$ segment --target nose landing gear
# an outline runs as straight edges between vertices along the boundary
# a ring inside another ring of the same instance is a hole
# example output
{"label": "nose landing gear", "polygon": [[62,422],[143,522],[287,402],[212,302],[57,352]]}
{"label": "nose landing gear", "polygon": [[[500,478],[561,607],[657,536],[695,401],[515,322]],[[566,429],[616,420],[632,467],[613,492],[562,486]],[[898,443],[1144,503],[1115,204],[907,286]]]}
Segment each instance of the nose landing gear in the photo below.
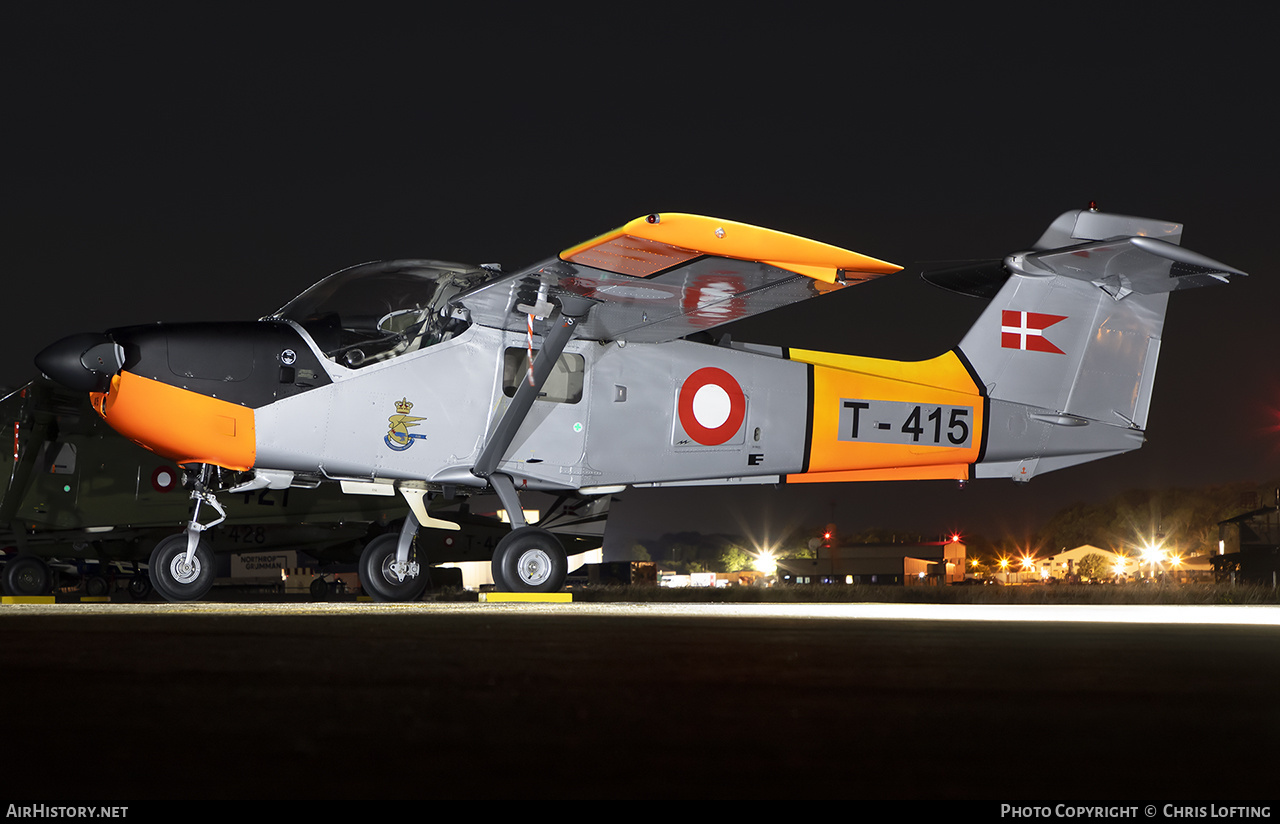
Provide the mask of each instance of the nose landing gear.
{"label": "nose landing gear", "polygon": [[173,602],[183,602],[197,600],[207,595],[213,584],[214,578],[213,554],[207,538],[199,538],[193,552],[189,551],[187,533],[182,533],[165,538],[159,542],[149,558],[149,578],[154,589],[167,600]]}
{"label": "nose landing gear", "polygon": [[[201,464],[195,477],[191,494],[194,506],[185,532],[163,539],[152,552],[149,562],[149,577],[152,585],[167,601],[178,602],[197,600],[207,595],[214,582],[213,553],[208,539],[201,534],[225,520],[225,511],[212,492],[206,491],[212,467]],[[219,516],[207,524],[199,523],[198,516],[202,503],[212,506]]]}

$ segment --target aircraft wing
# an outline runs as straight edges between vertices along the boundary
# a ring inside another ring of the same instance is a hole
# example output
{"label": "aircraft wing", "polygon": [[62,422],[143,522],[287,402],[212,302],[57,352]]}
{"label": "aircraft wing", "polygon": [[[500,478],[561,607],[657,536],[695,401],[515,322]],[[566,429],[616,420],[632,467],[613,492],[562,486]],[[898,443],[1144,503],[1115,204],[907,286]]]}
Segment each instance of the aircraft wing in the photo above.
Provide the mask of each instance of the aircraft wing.
{"label": "aircraft wing", "polygon": [[678,338],[900,270],[899,266],[823,243],[759,227],[697,215],[666,213],[637,219],[617,229],[561,252],[558,256],[515,273],[496,278],[455,297],[452,304],[465,310],[473,323],[524,332],[528,315],[547,316],[553,303],[588,301],[593,306],[575,333],[579,339],[659,342]]}

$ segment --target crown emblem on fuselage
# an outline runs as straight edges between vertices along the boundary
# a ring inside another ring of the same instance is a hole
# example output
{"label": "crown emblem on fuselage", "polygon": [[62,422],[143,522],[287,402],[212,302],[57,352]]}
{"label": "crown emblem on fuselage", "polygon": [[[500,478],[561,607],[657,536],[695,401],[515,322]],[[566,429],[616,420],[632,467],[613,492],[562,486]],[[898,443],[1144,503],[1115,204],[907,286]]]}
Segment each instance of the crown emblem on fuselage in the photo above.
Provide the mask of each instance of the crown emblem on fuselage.
{"label": "crown emblem on fuselage", "polygon": [[407,397],[393,403],[397,413],[388,418],[389,428],[384,438],[384,443],[394,451],[403,451],[409,448],[415,440],[425,439],[425,435],[409,432],[409,427],[415,426],[424,418],[407,415],[415,405],[408,401]]}

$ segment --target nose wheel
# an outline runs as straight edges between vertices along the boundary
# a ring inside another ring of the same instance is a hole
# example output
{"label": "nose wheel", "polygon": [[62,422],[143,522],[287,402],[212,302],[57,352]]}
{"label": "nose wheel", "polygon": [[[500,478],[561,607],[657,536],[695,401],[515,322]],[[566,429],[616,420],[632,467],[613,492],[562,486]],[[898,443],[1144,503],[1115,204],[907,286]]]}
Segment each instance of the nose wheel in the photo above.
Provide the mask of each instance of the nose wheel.
{"label": "nose wheel", "polygon": [[492,563],[492,572],[495,583],[500,591],[513,592],[557,592],[563,587],[568,571],[567,555],[557,538],[548,531],[532,527],[516,528],[501,539],[494,551]]}
{"label": "nose wheel", "polygon": [[213,555],[208,538],[201,538],[189,561],[187,557],[188,539],[186,532],[162,540],[151,553],[149,564],[149,580],[156,591],[165,599],[172,602],[181,602],[197,600],[207,595],[214,582]]}

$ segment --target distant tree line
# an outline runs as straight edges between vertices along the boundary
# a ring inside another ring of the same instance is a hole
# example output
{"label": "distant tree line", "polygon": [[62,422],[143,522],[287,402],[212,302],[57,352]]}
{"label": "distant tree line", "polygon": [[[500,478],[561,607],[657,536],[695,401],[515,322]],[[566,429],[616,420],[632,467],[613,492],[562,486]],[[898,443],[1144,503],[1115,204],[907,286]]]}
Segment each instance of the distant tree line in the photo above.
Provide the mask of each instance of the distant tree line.
{"label": "distant tree line", "polygon": [[666,533],[659,538],[640,541],[635,547],[632,554],[634,559],[655,561],[661,568],[683,573],[704,572],[732,572],[749,569],[754,559],[744,538],[736,535],[718,534],[709,534],[688,531],[676,533]]}
{"label": "distant tree line", "polygon": [[1174,547],[1187,556],[1216,553],[1218,544],[1220,522],[1263,506],[1275,504],[1280,481],[1261,484],[1246,482],[1196,488],[1173,488],[1149,490],[1132,490],[1097,504],[1076,503],[1059,511],[1040,530],[1038,544],[1043,555],[1088,544],[1105,549],[1133,549],[1149,542]]}

